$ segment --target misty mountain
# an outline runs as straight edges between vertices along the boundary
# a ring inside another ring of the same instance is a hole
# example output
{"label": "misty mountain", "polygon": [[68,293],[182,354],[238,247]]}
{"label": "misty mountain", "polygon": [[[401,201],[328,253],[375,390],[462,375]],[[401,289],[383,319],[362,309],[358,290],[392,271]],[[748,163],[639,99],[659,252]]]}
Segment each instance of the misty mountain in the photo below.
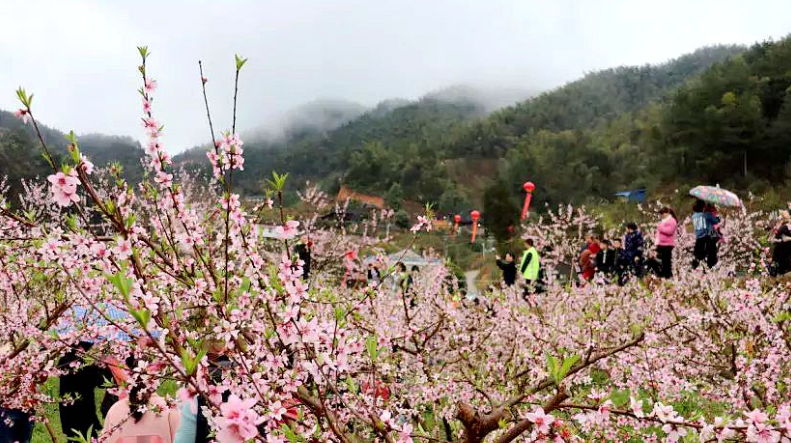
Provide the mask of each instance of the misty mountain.
{"label": "misty mountain", "polygon": [[338,99],[319,99],[304,104],[290,111],[277,121],[265,124],[252,131],[245,131],[244,138],[249,141],[297,138],[312,133],[323,133],[334,129],[358,117],[367,111],[365,106],[355,102]]}
{"label": "misty mountain", "polygon": [[[427,146],[428,141],[440,139],[442,134],[462,122],[484,116],[486,111],[483,105],[468,100],[455,102],[426,97],[415,101],[389,100],[381,103],[374,108],[331,130],[321,131],[304,127],[302,131],[293,131],[287,136],[277,139],[262,139],[245,141],[245,170],[235,175],[234,181],[244,192],[257,194],[262,192],[263,183],[273,170],[289,173],[293,186],[300,186],[306,180],[320,181],[330,187],[337,187],[340,181],[345,180],[355,158],[370,145],[384,146],[387,151],[405,153],[414,146]],[[205,163],[205,147],[196,147],[176,156],[174,160],[180,163],[198,165],[208,174],[208,167]],[[356,184],[353,172],[350,183]],[[439,176],[430,180],[441,180]]]}
{"label": "misty mountain", "polygon": [[486,112],[492,112],[501,108],[514,105],[536,95],[537,91],[512,87],[482,86],[475,86],[463,84],[459,84],[443,88],[425,95],[426,97],[438,100],[457,103],[462,102],[471,102],[483,106]]}

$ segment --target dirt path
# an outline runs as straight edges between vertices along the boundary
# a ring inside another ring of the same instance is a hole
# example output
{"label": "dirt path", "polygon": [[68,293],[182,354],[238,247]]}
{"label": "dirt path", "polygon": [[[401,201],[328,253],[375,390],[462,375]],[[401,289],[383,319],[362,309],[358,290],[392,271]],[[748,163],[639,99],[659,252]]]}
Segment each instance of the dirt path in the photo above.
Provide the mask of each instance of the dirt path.
{"label": "dirt path", "polygon": [[465,278],[467,290],[467,298],[472,299],[476,298],[480,295],[476,285],[476,279],[480,271],[478,270],[465,271]]}

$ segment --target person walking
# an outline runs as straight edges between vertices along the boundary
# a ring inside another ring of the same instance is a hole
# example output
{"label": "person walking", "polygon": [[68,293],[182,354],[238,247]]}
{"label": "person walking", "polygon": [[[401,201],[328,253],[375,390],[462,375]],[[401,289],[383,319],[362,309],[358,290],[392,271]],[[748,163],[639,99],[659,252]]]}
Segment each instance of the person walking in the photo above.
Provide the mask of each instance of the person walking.
{"label": "person walking", "polygon": [[624,255],[630,264],[628,270],[637,277],[641,277],[642,273],[644,256],[644,238],[636,223],[630,221],[626,226],[627,232],[624,239]]}
{"label": "person walking", "polygon": [[496,256],[496,262],[497,266],[501,269],[502,273],[503,283],[507,286],[513,286],[516,280],[516,275],[517,271],[516,264],[512,255],[510,252],[506,252],[504,261],[500,256]]}
{"label": "person walking", "polygon": [[538,252],[534,246],[534,241],[529,238],[525,240],[526,251],[523,254],[520,265],[520,272],[527,283],[528,288],[533,286],[538,281],[540,266],[540,257]]}
{"label": "person walking", "polygon": [[709,214],[712,219],[717,221],[711,225],[711,247],[707,252],[707,263],[709,263],[709,267],[715,266],[718,262],[718,255],[720,244],[725,243],[726,240],[722,228],[722,220],[716,207],[713,204],[707,203],[704,212]]}
{"label": "person walking", "polygon": [[705,262],[710,269],[717,264],[718,243],[718,236],[716,233],[716,226],[720,223],[720,219],[710,211],[706,211],[707,207],[706,203],[702,200],[697,200],[693,205],[692,223],[696,240],[693,251],[693,260],[692,265],[695,270],[703,260]]}
{"label": "person walking", "polygon": [[660,210],[661,220],[657,225],[656,246],[657,257],[660,263],[659,276],[667,279],[672,278],[672,253],[675,246],[678,223],[675,213],[670,207],[664,207]]}

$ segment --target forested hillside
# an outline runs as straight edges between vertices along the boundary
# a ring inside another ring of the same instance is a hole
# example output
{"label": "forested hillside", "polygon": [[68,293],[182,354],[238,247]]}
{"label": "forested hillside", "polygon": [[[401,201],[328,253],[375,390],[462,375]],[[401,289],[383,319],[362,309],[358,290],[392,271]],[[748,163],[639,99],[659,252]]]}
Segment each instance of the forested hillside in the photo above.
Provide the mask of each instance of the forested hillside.
{"label": "forested hillside", "polygon": [[650,102],[661,98],[690,79],[713,65],[741,52],[745,48],[737,46],[716,46],[701,49],[660,65],[648,65],[636,67],[619,67],[591,73],[578,80],[515,106],[506,108],[487,118],[458,131],[445,148],[449,155],[462,156],[501,156],[512,146],[515,138],[524,137],[534,130],[544,130],[557,131],[590,128],[610,121],[620,115],[638,110]]}
{"label": "forested hillside", "polygon": [[[31,125],[24,125],[22,121],[9,112],[0,110],[0,177],[7,177],[12,199],[21,189],[20,179],[30,179],[51,174],[51,169],[42,156],[39,142]],[[122,166],[124,178],[133,182],[139,181],[142,176],[142,166],[140,161],[144,153],[138,143],[129,137],[125,137],[96,134],[80,135],[78,139],[81,151],[98,167],[106,166],[111,162],[117,162]],[[43,138],[58,159],[67,155],[66,147],[68,143],[63,133],[39,123]]]}
{"label": "forested hillside", "polygon": [[[471,101],[460,99],[450,101],[431,98],[425,98],[415,102],[387,101],[357,118],[331,131],[304,131],[284,139],[254,141],[245,143],[245,171],[235,175],[235,182],[247,192],[260,194],[262,184],[272,170],[291,173],[292,183],[299,183],[307,179],[319,180],[333,192],[341,182],[360,190],[378,192],[385,192],[395,183],[401,183],[407,192],[419,199],[437,200],[447,183],[445,170],[438,163],[438,146],[445,141],[448,133],[463,122],[484,115],[483,106]],[[176,157],[176,161],[204,165],[206,147],[198,147]]]}

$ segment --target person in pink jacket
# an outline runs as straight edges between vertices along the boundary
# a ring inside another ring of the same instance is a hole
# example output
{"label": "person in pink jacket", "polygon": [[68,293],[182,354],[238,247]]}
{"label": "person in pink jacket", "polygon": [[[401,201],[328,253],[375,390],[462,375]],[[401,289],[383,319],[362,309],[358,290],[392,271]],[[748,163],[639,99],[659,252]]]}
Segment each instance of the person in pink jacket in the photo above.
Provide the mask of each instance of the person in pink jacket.
{"label": "person in pink jacket", "polygon": [[111,407],[106,417],[102,434],[105,443],[172,443],[180,423],[180,411],[175,408],[169,408],[163,399],[155,394],[146,394],[133,387],[128,397],[121,399]]}
{"label": "person in pink jacket", "polygon": [[675,246],[678,223],[676,217],[675,213],[670,207],[665,207],[660,210],[661,220],[657,225],[656,246],[657,257],[661,264],[659,271],[659,276],[663,278],[672,278],[672,253]]}

